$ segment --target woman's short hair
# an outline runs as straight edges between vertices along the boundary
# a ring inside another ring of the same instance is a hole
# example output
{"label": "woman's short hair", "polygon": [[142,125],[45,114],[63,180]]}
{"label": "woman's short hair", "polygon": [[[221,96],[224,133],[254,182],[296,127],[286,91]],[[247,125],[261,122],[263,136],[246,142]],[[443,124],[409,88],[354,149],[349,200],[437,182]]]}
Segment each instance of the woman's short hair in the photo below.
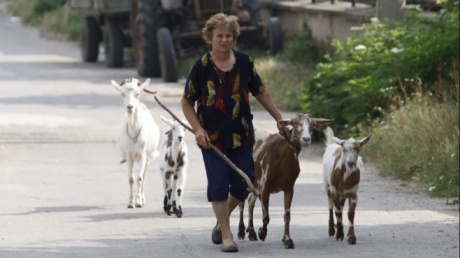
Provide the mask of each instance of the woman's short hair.
{"label": "woman's short hair", "polygon": [[236,38],[240,35],[240,27],[238,21],[238,17],[233,15],[227,15],[223,13],[217,13],[209,18],[206,23],[202,30],[202,36],[206,43],[210,44],[211,43],[214,31],[217,27],[226,26],[232,34],[234,39],[234,42],[236,42]]}

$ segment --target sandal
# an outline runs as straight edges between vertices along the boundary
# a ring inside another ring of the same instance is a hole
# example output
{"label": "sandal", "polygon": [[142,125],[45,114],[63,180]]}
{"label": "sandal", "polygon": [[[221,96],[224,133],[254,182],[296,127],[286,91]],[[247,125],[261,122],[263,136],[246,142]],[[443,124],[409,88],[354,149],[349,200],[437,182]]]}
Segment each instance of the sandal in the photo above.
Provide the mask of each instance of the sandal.
{"label": "sandal", "polygon": [[220,228],[218,228],[218,224],[216,222],[216,226],[213,228],[212,233],[212,242],[217,245],[222,244],[222,234]]}
{"label": "sandal", "polygon": [[238,247],[235,243],[231,245],[222,245],[221,250],[223,252],[238,252]]}

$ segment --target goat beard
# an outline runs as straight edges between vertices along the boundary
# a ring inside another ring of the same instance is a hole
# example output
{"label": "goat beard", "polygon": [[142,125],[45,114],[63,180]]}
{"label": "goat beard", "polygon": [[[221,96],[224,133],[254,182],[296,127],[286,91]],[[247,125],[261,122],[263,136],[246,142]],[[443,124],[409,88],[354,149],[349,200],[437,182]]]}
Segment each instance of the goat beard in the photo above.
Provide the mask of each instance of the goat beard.
{"label": "goat beard", "polygon": [[127,117],[128,125],[132,126],[134,123],[135,119],[134,112],[128,112],[126,113]]}

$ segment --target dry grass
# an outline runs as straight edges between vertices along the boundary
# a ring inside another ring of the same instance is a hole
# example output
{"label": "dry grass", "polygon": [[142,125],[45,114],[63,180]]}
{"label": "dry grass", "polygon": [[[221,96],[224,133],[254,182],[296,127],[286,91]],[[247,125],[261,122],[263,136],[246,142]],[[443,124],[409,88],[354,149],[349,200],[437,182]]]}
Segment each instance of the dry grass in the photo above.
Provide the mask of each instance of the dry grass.
{"label": "dry grass", "polygon": [[383,123],[374,127],[375,138],[372,145],[366,151],[379,170],[384,175],[390,175],[399,178],[421,180],[427,184],[427,189],[437,196],[455,196],[459,194],[459,108],[457,103],[434,103],[424,98],[416,101],[412,101],[409,105],[394,113]]}
{"label": "dry grass", "polygon": [[[313,67],[292,64],[278,61],[272,57],[262,57],[264,58],[255,59],[255,65],[258,72],[262,79],[264,84],[271,95],[274,101],[281,110],[289,111],[300,110],[300,104],[298,96],[300,96],[302,85],[308,81],[313,71]],[[251,105],[256,109],[260,109],[261,107],[259,103],[254,99],[251,99]]]}

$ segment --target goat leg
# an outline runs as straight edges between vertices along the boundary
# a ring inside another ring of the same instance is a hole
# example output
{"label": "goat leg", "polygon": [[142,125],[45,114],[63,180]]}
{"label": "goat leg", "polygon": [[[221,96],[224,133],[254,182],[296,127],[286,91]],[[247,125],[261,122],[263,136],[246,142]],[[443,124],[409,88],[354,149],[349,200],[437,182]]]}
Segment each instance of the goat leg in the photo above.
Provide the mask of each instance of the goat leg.
{"label": "goat leg", "polygon": [[267,231],[268,231],[267,227],[270,221],[269,212],[269,197],[270,193],[264,192],[263,192],[261,196],[261,200],[263,213],[263,226],[259,228],[258,235],[260,240],[264,241],[267,235]]}
{"label": "goat leg", "polygon": [[337,227],[336,240],[342,240],[343,242],[344,234],[343,230],[342,213],[344,203],[341,197],[336,194],[334,194],[333,193],[332,198],[335,208],[335,212],[337,223]]}
{"label": "goat leg", "polygon": [[134,208],[134,180],[133,163],[131,159],[129,160],[128,161],[129,179],[130,190],[129,197],[128,208]]}
{"label": "goat leg", "polygon": [[252,194],[251,193],[248,199],[248,217],[249,215],[248,223],[248,227],[246,231],[247,233],[248,231],[248,239],[251,241],[258,241],[258,238],[256,233],[254,229],[253,218],[253,213],[255,205],[255,203],[257,200],[258,196]]}
{"label": "goat leg", "polygon": [[284,192],[284,206],[285,212],[284,216],[285,228],[284,235],[282,241],[284,244],[285,249],[294,249],[294,243],[292,239],[291,237],[290,239],[290,227],[289,229],[291,216],[290,215],[290,209],[293,197],[293,190],[289,190]]}
{"label": "goat leg", "polygon": [[357,239],[356,238],[354,231],[354,222],[355,210],[357,203],[357,198],[356,196],[354,197],[349,199],[349,206],[348,217],[350,225],[349,228],[347,236],[348,238],[348,243],[351,244],[356,244]]}
{"label": "goat leg", "polygon": [[240,240],[244,240],[245,238],[245,228],[246,230],[244,223],[244,205],[245,207],[244,201],[238,205],[239,207],[239,216],[238,233],[238,239]]}

